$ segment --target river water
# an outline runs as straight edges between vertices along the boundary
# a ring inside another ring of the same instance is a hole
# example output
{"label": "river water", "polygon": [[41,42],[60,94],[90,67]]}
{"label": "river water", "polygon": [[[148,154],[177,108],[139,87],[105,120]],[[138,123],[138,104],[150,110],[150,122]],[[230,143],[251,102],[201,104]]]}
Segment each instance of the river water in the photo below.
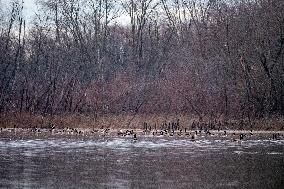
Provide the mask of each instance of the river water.
{"label": "river water", "polygon": [[135,141],[129,138],[71,139],[46,138],[42,139],[2,139],[0,141],[0,188],[64,188],[68,189],[76,188],[195,188],[199,189],[224,188],[253,188],[257,189],[284,188],[284,140],[273,141],[265,140],[250,140],[240,143],[227,140],[203,140],[193,141],[181,139],[146,138]]}

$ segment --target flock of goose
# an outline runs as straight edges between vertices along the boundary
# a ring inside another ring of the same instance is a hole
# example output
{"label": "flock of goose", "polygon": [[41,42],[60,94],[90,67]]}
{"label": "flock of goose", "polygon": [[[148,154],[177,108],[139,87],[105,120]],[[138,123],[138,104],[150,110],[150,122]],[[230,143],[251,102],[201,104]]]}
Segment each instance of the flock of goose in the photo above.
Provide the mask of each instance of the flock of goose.
{"label": "flock of goose", "polygon": [[156,125],[151,125],[145,122],[142,125],[143,129],[123,129],[119,130],[106,128],[96,129],[64,128],[59,129],[54,127],[53,125],[50,125],[46,128],[39,128],[35,127],[31,128],[17,128],[15,125],[14,128],[0,128],[0,133],[24,133],[28,134],[30,133],[41,134],[64,135],[94,136],[111,136],[130,137],[134,139],[132,140],[137,140],[138,136],[147,137],[184,137],[188,138],[193,141],[206,137],[225,137],[230,139],[234,141],[241,141],[247,138],[251,137],[255,134],[265,133],[268,139],[275,140],[284,139],[282,130],[278,132],[268,131],[254,131],[251,129],[250,131],[240,130],[235,130],[221,129],[221,124],[216,125],[213,123],[203,123],[193,122],[191,126],[192,127],[182,128],[178,119],[176,122],[163,123],[158,129]]}

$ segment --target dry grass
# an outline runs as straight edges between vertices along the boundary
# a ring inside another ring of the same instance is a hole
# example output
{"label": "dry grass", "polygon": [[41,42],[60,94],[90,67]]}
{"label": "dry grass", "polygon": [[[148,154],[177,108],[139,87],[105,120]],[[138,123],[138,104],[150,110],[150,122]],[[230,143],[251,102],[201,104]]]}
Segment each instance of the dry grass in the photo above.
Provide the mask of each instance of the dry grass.
{"label": "dry grass", "polygon": [[[160,115],[152,114],[148,115],[144,114],[140,114],[135,116],[131,115],[109,115],[97,117],[93,116],[79,115],[57,115],[52,117],[48,116],[37,115],[26,113],[11,113],[7,114],[0,114],[0,127],[9,127],[30,128],[34,127],[43,128],[47,128],[51,124],[58,128],[62,128],[66,127],[73,128],[128,128],[135,129],[142,128],[143,122],[146,122],[152,126],[152,129],[155,124],[158,129],[165,122],[169,123],[178,119],[182,128],[191,128],[192,123],[193,121],[197,122],[199,120],[195,117],[191,117],[186,115]],[[253,130],[284,130],[284,118],[276,118],[264,119],[252,120]],[[244,120],[242,125],[240,120],[229,120],[227,123],[222,120],[214,120],[222,123],[222,128],[231,129],[250,129],[250,125],[248,121]],[[209,118],[203,120],[204,123],[209,123]]]}

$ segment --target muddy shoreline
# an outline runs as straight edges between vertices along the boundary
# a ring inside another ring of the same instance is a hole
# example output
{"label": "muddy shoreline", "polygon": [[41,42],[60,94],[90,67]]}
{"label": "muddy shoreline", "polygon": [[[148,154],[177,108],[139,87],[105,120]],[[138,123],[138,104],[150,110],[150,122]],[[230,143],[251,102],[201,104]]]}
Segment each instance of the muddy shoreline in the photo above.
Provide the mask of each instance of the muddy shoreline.
{"label": "muddy shoreline", "polygon": [[239,130],[210,130],[206,131],[196,130],[187,130],[171,131],[165,130],[154,130],[130,129],[95,129],[75,128],[53,129],[29,128],[1,128],[0,133],[0,138],[18,139],[33,138],[106,138],[121,137],[133,139],[146,138],[166,138],[196,140],[208,139],[217,140],[232,140],[236,141],[243,140],[284,140],[284,131],[265,131],[257,130],[259,131]]}

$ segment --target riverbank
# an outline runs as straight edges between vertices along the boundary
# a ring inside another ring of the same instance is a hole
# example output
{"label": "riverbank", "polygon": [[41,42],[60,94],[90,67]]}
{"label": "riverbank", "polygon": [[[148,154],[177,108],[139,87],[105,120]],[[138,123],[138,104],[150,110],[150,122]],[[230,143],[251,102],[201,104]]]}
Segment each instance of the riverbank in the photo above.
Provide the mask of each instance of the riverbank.
{"label": "riverbank", "polygon": [[190,130],[181,130],[177,131],[173,130],[151,130],[132,129],[134,130],[126,129],[93,129],[75,128],[53,129],[27,128],[0,128],[0,138],[20,138],[18,139],[25,138],[79,138],[115,138],[113,137],[131,138],[135,140],[141,138],[150,138],[148,137],[157,138],[168,138],[179,139],[177,138],[192,140],[201,140],[205,139],[220,140],[231,140],[235,141],[244,140],[284,140],[284,131],[260,131],[238,130],[210,130],[206,131]]}

